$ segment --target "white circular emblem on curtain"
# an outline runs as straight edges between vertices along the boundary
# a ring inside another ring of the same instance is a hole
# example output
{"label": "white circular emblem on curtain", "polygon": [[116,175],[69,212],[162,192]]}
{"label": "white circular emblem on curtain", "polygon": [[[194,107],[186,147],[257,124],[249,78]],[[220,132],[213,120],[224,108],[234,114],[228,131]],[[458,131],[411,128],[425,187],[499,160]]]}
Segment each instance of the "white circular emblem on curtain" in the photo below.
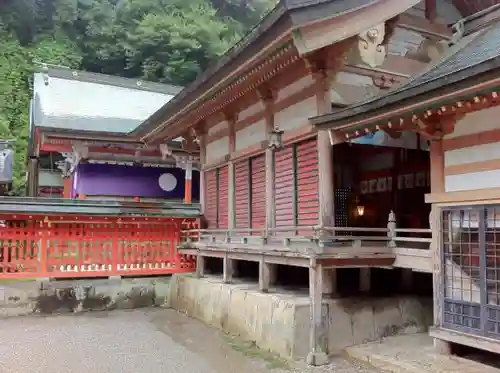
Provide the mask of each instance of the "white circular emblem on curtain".
{"label": "white circular emblem on curtain", "polygon": [[164,173],[159,177],[158,182],[160,188],[164,191],[169,192],[174,190],[177,185],[177,180],[175,176],[173,174],[169,173]]}

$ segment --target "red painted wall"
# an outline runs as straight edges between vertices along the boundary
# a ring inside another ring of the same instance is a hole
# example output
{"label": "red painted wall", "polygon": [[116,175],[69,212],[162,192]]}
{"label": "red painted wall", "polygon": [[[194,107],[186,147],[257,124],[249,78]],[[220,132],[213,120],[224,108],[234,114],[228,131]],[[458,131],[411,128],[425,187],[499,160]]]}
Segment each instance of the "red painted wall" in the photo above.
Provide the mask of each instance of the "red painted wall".
{"label": "red painted wall", "polygon": [[318,164],[317,143],[315,138],[300,143],[296,145],[297,164],[297,168],[296,172],[297,176],[297,225],[305,225],[310,226],[318,224],[319,213]]}
{"label": "red painted wall", "polygon": [[213,229],[218,227],[217,220],[218,201],[217,182],[217,170],[211,170],[209,171],[205,171],[204,176],[205,180],[205,217],[207,224],[207,229]]}
{"label": "red painted wall", "polygon": [[250,162],[251,176],[251,213],[250,220],[252,229],[260,228],[264,228],[266,223],[266,197],[265,166],[265,155],[260,155],[255,157],[251,158]]}
{"label": "red painted wall", "polygon": [[294,188],[295,181],[294,172],[294,151],[293,146],[287,146],[275,152],[275,178],[274,182],[275,192],[275,223],[276,227],[280,227],[291,226],[295,224]]}
{"label": "red painted wall", "polygon": [[249,205],[250,201],[249,184],[249,160],[247,159],[242,161],[235,163],[234,168],[235,166],[235,228],[249,228]]}
{"label": "red painted wall", "polygon": [[223,229],[228,229],[228,166],[223,166],[218,169],[218,185],[217,185],[219,197],[218,200],[218,228]]}

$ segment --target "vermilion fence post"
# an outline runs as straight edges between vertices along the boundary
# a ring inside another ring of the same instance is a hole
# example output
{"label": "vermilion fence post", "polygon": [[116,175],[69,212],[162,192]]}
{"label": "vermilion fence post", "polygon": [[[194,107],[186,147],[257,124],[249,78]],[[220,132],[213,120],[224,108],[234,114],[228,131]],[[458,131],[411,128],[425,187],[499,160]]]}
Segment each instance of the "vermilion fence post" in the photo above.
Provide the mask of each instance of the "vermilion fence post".
{"label": "vermilion fence post", "polygon": [[112,239],[111,262],[111,267],[112,265],[111,272],[113,274],[117,274],[118,272],[118,266],[121,260],[120,261],[119,255],[120,255],[119,251],[119,247],[120,243],[119,238],[120,233],[119,232],[120,226],[121,224],[117,220],[114,224],[113,235]]}
{"label": "vermilion fence post", "polygon": [[39,269],[41,277],[48,277],[48,267],[47,263],[48,255],[48,241],[50,238],[50,223],[48,222],[40,221],[40,246],[39,257],[40,269]]}

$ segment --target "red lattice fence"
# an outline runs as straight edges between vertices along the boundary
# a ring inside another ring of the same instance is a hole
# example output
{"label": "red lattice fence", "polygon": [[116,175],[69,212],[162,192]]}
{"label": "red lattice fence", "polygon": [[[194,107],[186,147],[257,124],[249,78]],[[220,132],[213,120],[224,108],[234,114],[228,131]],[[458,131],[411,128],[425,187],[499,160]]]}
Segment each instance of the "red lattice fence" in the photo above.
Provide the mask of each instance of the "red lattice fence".
{"label": "red lattice fence", "polygon": [[65,216],[45,218],[40,216],[15,216],[3,221],[0,225],[0,278],[69,278],[92,277],[161,275],[191,272],[195,270],[195,262],[194,258],[179,254],[177,248],[183,239],[181,231],[189,229],[195,229],[198,224],[196,220],[169,218],[117,218],[69,217]]}

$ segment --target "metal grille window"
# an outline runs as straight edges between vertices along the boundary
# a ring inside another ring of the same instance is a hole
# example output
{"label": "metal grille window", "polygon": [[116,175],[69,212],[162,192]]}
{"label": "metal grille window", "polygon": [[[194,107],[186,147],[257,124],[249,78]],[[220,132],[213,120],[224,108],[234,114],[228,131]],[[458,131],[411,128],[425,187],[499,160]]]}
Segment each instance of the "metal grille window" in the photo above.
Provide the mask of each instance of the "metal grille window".
{"label": "metal grille window", "polygon": [[443,287],[442,320],[443,326],[449,328],[468,333],[482,335],[500,340],[500,205],[493,206],[482,206],[447,208],[442,210],[441,230]]}

